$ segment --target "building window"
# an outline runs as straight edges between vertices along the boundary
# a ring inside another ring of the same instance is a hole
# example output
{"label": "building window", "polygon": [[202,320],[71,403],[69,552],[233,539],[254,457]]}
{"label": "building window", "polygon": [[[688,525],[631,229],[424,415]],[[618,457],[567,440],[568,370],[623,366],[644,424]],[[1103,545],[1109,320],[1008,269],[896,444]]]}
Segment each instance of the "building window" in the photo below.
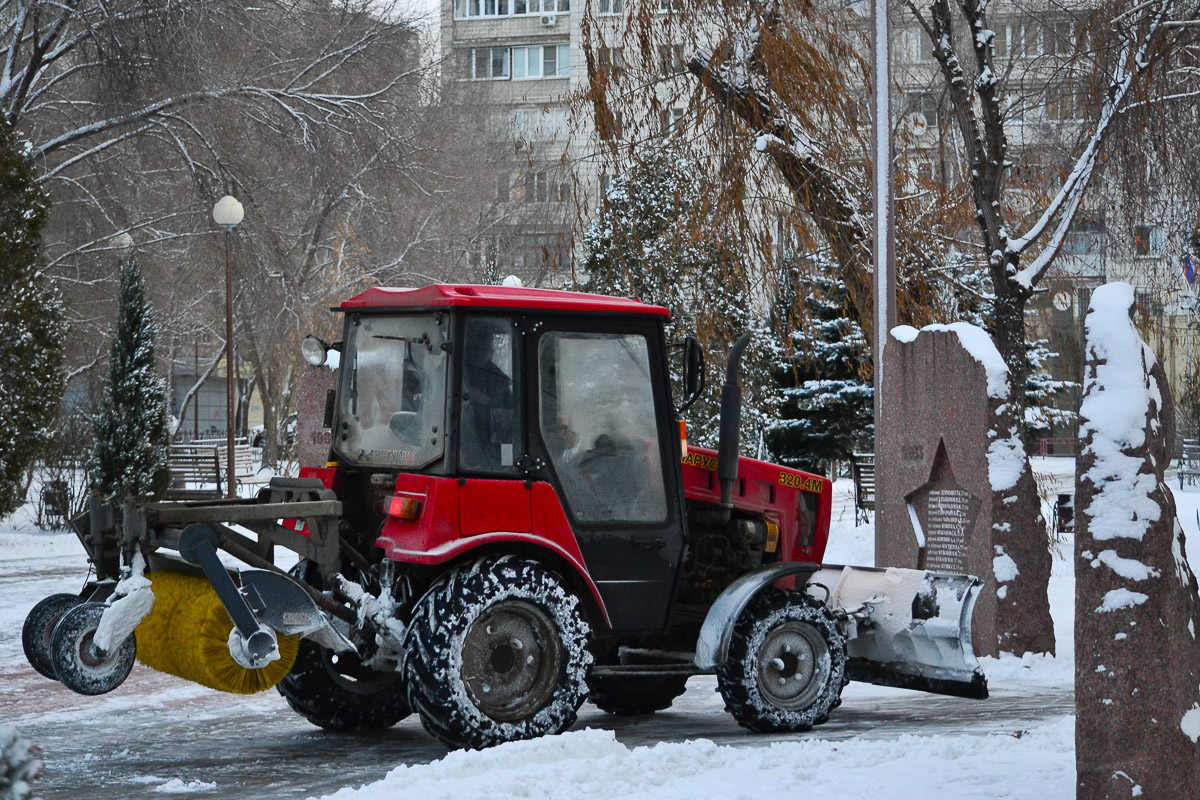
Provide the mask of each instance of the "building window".
{"label": "building window", "polygon": [[625,62],[623,48],[619,47],[610,47],[606,45],[602,45],[597,52],[597,64],[599,69],[603,71],[611,70],[615,74],[619,74],[624,70]]}
{"label": "building window", "polygon": [[1136,256],[1153,257],[1164,255],[1166,248],[1166,239],[1164,230],[1158,227],[1146,225],[1134,225],[1133,230],[1134,251]]}
{"label": "building window", "polygon": [[1077,120],[1081,118],[1081,105],[1079,95],[1076,87],[1070,86],[1056,85],[1048,87],[1046,98],[1046,119],[1053,121],[1066,121]]}
{"label": "building window", "polygon": [[570,11],[570,0],[510,0],[513,4],[513,13],[518,15],[523,14],[544,14],[565,13]]}
{"label": "building window", "polygon": [[619,14],[623,12],[623,0],[598,0],[597,7],[598,14],[602,15],[615,14]]}
{"label": "building window", "polygon": [[568,77],[570,64],[569,59],[569,45],[555,45],[520,47],[513,48],[513,79],[527,79],[547,77]]}
{"label": "building window", "polygon": [[685,63],[682,45],[674,44],[672,45],[661,45],[659,48],[659,67],[663,75],[670,76],[683,72]]}
{"label": "building window", "polygon": [[683,0],[658,0],[658,11],[661,13],[681,12],[683,8]]}
{"label": "building window", "polygon": [[509,0],[455,0],[455,18],[491,17],[509,15]]}
{"label": "building window", "polygon": [[1069,57],[1075,55],[1076,47],[1073,22],[1067,20],[1051,21],[1046,24],[1044,34],[1044,49],[1046,54]]}
{"label": "building window", "polygon": [[556,202],[562,199],[562,186],[551,172],[544,170],[526,173],[524,192],[524,202],[528,204],[544,204]]}
{"label": "building window", "polygon": [[1034,58],[1040,56],[1043,51],[1043,31],[1041,27],[1033,23],[1025,22],[1015,22],[998,28],[997,35],[1002,41],[996,43],[994,49],[996,53],[1005,55],[1013,59],[1022,58]]}
{"label": "building window", "polygon": [[672,135],[681,136],[683,131],[683,120],[685,109],[681,107],[674,107],[667,109],[663,109],[660,113],[660,122],[662,134],[665,137]]}
{"label": "building window", "polygon": [[928,63],[933,61],[933,46],[922,29],[910,28],[903,31],[901,41],[901,52],[904,59],[911,63]]}
{"label": "building window", "polygon": [[602,140],[622,139],[623,135],[623,112],[619,111],[614,112],[606,106],[597,120],[597,133]]}
{"label": "building window", "polygon": [[509,48],[496,47],[494,48],[475,48],[465,52],[467,63],[462,66],[463,73],[472,80],[505,80],[509,78]]}

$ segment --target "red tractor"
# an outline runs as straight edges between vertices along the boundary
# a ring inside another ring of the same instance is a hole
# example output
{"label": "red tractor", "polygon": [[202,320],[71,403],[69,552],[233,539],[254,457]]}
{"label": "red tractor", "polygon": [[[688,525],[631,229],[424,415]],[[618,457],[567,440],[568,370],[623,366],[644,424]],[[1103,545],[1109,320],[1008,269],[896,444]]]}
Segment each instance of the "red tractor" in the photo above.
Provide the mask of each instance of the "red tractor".
{"label": "red tractor", "polygon": [[[35,607],[24,627],[26,650],[35,668],[78,691],[98,694],[122,683],[136,655],[152,666],[222,689],[247,692],[275,684],[295,711],[331,730],[384,728],[415,711],[429,731],[449,746],[476,748],[563,731],[586,699],[613,713],[643,714],[667,708],[693,674],[715,673],[721,695],[739,723],[752,731],[798,731],[826,721],[850,678],[973,697],[986,697],[986,683],[970,645],[970,618],[979,582],[971,577],[913,571],[822,567],[831,510],[831,482],[824,477],[737,456],[742,338],[732,350],[722,397],[719,453],[686,446],[678,416],[704,390],[704,355],[695,340],[667,342],[665,309],[628,300],[557,291],[438,284],[419,289],[373,288],[342,303],[344,338],[333,345],[306,339],[306,359],[322,364],[329,349],[340,351],[338,389],[329,393],[324,422],[332,437],[328,464],[303,468],[300,478],[277,478],[253,500],[98,503],[75,524],[96,573],[80,595],[56,595]],[[293,549],[302,559],[289,573],[274,566],[274,547]],[[252,569],[234,569],[220,551]]]}

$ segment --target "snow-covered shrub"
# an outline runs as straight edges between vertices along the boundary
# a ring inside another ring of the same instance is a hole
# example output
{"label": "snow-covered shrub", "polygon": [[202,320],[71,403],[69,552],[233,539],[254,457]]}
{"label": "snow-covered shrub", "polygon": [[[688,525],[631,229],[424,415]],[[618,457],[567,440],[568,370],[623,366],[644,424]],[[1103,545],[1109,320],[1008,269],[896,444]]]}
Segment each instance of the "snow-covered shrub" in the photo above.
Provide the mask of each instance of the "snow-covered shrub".
{"label": "snow-covered shrub", "polygon": [[47,215],[47,199],[37,184],[32,166],[8,126],[0,121],[0,288],[0,415],[0,517],[12,511],[23,502],[27,472],[46,443],[48,429],[58,411],[64,383],[61,371],[63,345],[62,308],[57,288],[41,269],[41,232]]}
{"label": "snow-covered shrub", "polygon": [[100,411],[94,419],[95,446],[89,464],[92,491],[103,496],[161,495],[170,483],[168,460],[169,431],[166,406],[166,386],[155,365],[153,313],[145,294],[145,286],[135,256],[131,255],[121,266],[118,319],[114,330],[109,372]]}
{"label": "snow-covered shrub", "polygon": [[31,796],[32,790],[31,784],[41,773],[42,763],[36,756],[38,751],[27,742],[19,737],[13,727],[0,727],[0,800],[25,800]]}

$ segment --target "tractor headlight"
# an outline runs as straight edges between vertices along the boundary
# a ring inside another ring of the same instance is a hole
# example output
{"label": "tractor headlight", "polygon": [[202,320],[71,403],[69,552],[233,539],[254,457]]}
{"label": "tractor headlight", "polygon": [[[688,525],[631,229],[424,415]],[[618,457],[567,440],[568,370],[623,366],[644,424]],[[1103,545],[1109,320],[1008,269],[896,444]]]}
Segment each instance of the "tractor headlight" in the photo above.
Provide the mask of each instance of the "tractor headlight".
{"label": "tractor headlight", "polygon": [[327,357],[328,345],[321,339],[313,335],[309,335],[304,338],[301,345],[301,352],[306,362],[314,366],[320,366],[324,364]]}

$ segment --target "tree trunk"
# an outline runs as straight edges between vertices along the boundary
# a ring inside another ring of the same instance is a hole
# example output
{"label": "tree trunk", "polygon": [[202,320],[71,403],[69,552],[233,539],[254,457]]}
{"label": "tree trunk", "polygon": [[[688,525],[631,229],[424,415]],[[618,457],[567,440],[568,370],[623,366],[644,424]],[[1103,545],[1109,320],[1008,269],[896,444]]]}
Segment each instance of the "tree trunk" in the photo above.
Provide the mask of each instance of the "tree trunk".
{"label": "tree trunk", "polygon": [[1095,290],[1087,319],[1085,395],[1081,409],[1081,450],[1076,479],[1076,739],[1077,797],[1081,800],[1136,797],[1161,798],[1195,798],[1200,776],[1200,649],[1194,628],[1200,615],[1197,581],[1189,565],[1171,494],[1163,479],[1174,435],[1174,405],[1162,367],[1132,326],[1133,290],[1126,284],[1114,284]]}
{"label": "tree trunk", "polygon": [[[996,626],[998,650],[1019,655],[1029,652],[1054,654],[1056,650],[1054,632],[1047,591],[1052,563],[1047,529],[1035,480],[1026,456],[1020,475],[1012,486],[992,488],[999,493],[993,535],[997,558],[1009,557],[1017,569],[1008,581],[998,582]],[[994,303],[994,340],[1009,372],[1009,402],[997,420],[991,449],[1006,441],[1023,456],[1028,451],[1024,424],[1025,392],[1028,370],[1026,357],[1024,308],[1027,294],[1008,280],[997,280],[993,283],[1000,288]],[[998,576],[1012,574],[998,569]],[[1015,271],[1016,263],[1005,267]]]}

